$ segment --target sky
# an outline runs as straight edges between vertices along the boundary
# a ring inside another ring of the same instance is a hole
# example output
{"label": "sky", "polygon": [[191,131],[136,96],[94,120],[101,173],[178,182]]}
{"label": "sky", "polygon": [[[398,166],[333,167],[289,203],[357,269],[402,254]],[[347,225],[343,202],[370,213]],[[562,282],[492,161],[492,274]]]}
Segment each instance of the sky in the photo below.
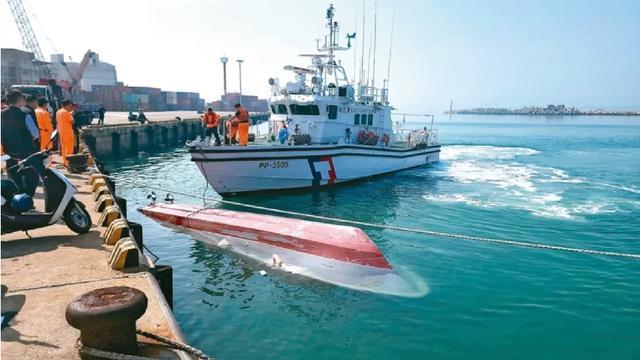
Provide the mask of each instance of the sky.
{"label": "sky", "polygon": [[[386,79],[390,52],[390,100],[395,107],[404,112],[440,113],[448,108],[451,99],[455,108],[490,107],[517,107],[533,105],[562,104],[587,109],[640,109],[640,1],[541,0],[507,1],[454,0],[450,1],[377,0],[377,17],[373,16],[376,0],[334,0],[336,20],[340,22],[343,41],[347,32],[357,32],[354,49],[338,54],[349,75],[358,74],[364,38],[366,69],[375,17],[377,21],[375,56],[377,85]],[[99,53],[100,59],[117,67],[119,81],[132,86],[151,86],[174,91],[197,91],[208,101],[218,99],[222,92],[222,67],[218,59],[225,54],[230,60],[228,67],[228,91],[239,91],[237,59],[243,59],[242,76],[243,93],[267,97],[269,93],[268,78],[278,77],[282,85],[293,76],[281,69],[286,65],[306,66],[310,60],[297,55],[314,51],[317,38],[325,35],[325,11],[331,1],[305,0],[218,0],[214,1],[194,0],[109,0],[22,0],[46,58],[52,53],[62,53],[78,62],[88,48]],[[6,1],[1,1],[0,39],[2,47],[23,48],[18,31]],[[363,4],[366,28],[362,37]],[[394,12],[393,40],[391,33]]]}

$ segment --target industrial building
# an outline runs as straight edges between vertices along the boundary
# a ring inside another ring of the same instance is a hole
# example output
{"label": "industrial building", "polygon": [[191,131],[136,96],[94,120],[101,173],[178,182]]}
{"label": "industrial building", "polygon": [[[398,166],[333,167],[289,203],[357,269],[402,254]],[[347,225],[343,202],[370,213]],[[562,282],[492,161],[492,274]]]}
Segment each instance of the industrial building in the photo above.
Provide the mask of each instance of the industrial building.
{"label": "industrial building", "polygon": [[[100,61],[99,54],[93,53],[80,82],[80,87],[82,91],[92,91],[92,85],[117,85],[117,74],[115,65]],[[64,54],[51,54],[51,60],[50,67],[52,75],[58,82],[65,81],[72,82],[71,73],[76,73],[81,64],[77,62],[64,61]]]}
{"label": "industrial building", "polygon": [[[99,54],[91,52],[91,57],[79,83],[79,89],[80,98],[87,103],[101,104],[109,111],[137,111],[140,106],[146,111],[202,110],[206,103],[197,92],[181,92],[163,91],[159,88],[132,86],[126,86],[117,80],[117,71],[114,65],[100,61]],[[64,62],[64,54],[52,54],[50,63],[43,62],[36,60],[34,53],[15,49],[3,49],[1,50],[2,66],[2,90],[14,85],[31,85],[40,83],[40,76],[36,64],[42,64],[48,68],[52,77],[57,83],[65,88],[69,88],[73,82],[72,75],[77,73],[81,64],[76,62]]]}
{"label": "industrial building", "polygon": [[38,84],[39,80],[39,76],[35,63],[47,64],[36,60],[34,53],[16,49],[8,48],[3,48],[0,50],[1,66],[1,86],[3,90],[15,84],[20,84],[31,85]]}

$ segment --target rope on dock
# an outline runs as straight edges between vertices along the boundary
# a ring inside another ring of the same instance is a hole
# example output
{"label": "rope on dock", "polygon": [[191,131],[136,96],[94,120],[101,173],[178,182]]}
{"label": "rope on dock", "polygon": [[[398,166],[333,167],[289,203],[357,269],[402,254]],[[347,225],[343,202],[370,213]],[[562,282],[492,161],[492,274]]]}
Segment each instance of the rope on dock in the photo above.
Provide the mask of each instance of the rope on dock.
{"label": "rope on dock", "polygon": [[[108,351],[86,346],[84,346],[79,337],[76,341],[75,346],[81,354],[88,356],[106,359],[117,360],[151,360],[155,358],[120,353]],[[203,352],[193,347],[180,342],[175,341],[165,337],[142,330],[138,329],[136,332],[137,334],[154,340],[168,346],[168,347],[183,351],[193,356],[197,359],[204,360],[214,360],[214,358],[207,355]]]}
{"label": "rope on dock", "polygon": [[125,179],[118,179],[119,181],[128,182],[134,185],[151,189],[214,202],[269,212],[333,222],[375,228],[427,235],[443,238],[447,238],[480,242],[529,248],[558,251],[623,258],[636,260],[640,260],[640,254],[625,253],[570,247],[548,244],[528,242],[504,239],[499,239],[482,237],[420,229],[410,228],[384,224],[379,224],[353,220],[330,217],[297,212],[243,203],[221,199],[210,198],[178,191],[173,191],[159,187],[140,183],[133,180]]}

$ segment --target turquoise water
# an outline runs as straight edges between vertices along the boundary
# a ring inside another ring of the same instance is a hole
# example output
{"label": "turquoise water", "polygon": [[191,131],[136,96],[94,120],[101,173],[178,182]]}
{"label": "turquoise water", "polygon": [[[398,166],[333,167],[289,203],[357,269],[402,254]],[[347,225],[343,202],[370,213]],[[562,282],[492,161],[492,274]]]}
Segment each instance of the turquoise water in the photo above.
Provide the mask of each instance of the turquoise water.
{"label": "turquoise water", "polygon": [[[174,266],[174,313],[189,341],[219,359],[308,359],[315,358],[354,359],[493,358],[640,359],[640,261],[492,245],[374,229],[364,229],[394,266],[415,274],[428,284],[430,292],[422,298],[404,298],[349,290],[289,275],[257,273],[264,267],[246,259],[218,251],[182,233],[170,230],[132,210],[145,203],[148,190],[119,183],[117,191],[128,199],[130,218],[143,224],[146,245],[161,258],[159,262]],[[265,206],[357,220],[481,236],[640,254],[640,119],[617,117],[552,117],[468,116],[436,118],[443,146],[440,163],[353,184],[317,191],[243,197],[234,200]],[[201,195],[207,185],[183,149],[163,153],[141,154],[137,159],[108,163],[114,175]],[[202,201],[176,196],[176,202],[198,204]],[[206,194],[216,196],[210,188]]]}

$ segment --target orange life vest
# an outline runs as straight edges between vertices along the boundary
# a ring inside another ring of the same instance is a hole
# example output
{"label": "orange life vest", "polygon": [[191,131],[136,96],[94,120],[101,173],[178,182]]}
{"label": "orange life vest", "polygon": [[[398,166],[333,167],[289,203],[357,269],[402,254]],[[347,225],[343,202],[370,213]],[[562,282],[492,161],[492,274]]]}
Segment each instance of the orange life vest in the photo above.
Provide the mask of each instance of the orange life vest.
{"label": "orange life vest", "polygon": [[207,112],[204,116],[204,121],[206,125],[207,128],[217,127],[218,125],[219,116],[214,112],[210,112],[212,113]]}
{"label": "orange life vest", "polygon": [[239,123],[249,123],[249,114],[247,110],[244,107],[240,107],[236,113],[236,118],[237,118]]}

